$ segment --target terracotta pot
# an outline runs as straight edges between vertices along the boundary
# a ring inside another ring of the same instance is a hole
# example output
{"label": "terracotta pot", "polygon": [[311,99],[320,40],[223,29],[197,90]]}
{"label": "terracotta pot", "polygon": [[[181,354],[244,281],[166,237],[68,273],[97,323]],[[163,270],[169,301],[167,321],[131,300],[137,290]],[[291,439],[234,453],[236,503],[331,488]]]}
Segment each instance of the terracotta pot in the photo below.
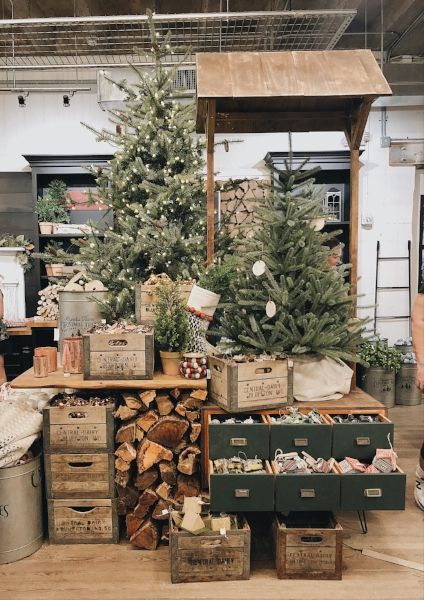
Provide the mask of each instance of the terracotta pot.
{"label": "terracotta pot", "polygon": [[40,233],[44,235],[48,234],[47,235],[52,233],[53,225],[52,223],[46,222],[40,222],[39,225]]}
{"label": "terracotta pot", "polygon": [[160,356],[162,365],[162,369],[164,374],[172,376],[176,376],[180,375],[179,370],[179,364],[181,360],[182,354],[181,352],[174,352],[160,351]]}

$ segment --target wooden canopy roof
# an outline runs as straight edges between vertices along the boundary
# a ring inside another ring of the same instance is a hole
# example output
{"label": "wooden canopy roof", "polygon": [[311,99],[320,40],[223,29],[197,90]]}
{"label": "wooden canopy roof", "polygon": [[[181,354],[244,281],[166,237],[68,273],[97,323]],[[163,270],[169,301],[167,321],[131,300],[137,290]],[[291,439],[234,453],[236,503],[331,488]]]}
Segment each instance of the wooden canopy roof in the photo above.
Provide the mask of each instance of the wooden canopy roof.
{"label": "wooden canopy roof", "polygon": [[206,53],[197,55],[197,117],[196,130],[201,133],[205,132],[209,101],[215,100],[216,110],[215,133],[249,133],[300,131],[346,131],[365,102],[368,109],[375,98],[382,95],[391,95],[391,90],[370,50],[332,50],[324,51],[254,52]]}

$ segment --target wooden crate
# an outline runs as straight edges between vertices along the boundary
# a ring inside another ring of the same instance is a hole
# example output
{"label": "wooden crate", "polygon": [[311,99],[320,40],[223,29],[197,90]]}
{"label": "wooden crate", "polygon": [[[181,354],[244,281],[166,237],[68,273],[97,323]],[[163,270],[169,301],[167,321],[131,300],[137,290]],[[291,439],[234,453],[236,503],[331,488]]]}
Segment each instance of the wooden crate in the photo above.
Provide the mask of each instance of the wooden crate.
{"label": "wooden crate", "polygon": [[171,566],[171,583],[221,581],[250,579],[250,556],[251,534],[249,526],[245,518],[241,516],[241,528],[227,531],[225,537],[214,531],[208,531],[196,536],[184,531],[177,530],[170,518],[169,542]]}
{"label": "wooden crate", "polygon": [[154,368],[154,336],[153,331],[151,333],[101,334],[88,334],[83,336],[84,356],[84,379],[87,380],[152,379]]}
{"label": "wooden crate", "polygon": [[112,499],[50,499],[48,503],[49,543],[62,544],[99,543],[117,543],[119,539],[119,530],[116,501]]}
{"label": "wooden crate", "polygon": [[232,413],[249,411],[253,409],[263,409],[284,407],[293,403],[293,362],[289,360],[268,360],[246,363],[234,363],[211,355],[208,359],[211,376],[209,384],[209,391],[211,399],[225,410]]}
{"label": "wooden crate", "polygon": [[273,524],[273,532],[275,548],[275,555],[277,575],[281,579],[335,579],[340,580],[342,576],[342,552],[343,530],[331,513],[308,513],[301,519],[305,522],[301,523],[298,515],[294,518],[290,516],[286,518],[276,513]]}
{"label": "wooden crate", "polygon": [[[154,323],[155,319],[154,313],[155,297],[155,285],[137,284],[135,286],[135,317],[137,323]],[[180,296],[185,303],[188,299],[194,283],[179,283]]]}
{"label": "wooden crate", "polygon": [[104,406],[81,406],[60,408],[55,406],[46,406],[43,411],[43,435],[45,452],[54,453],[62,452],[73,453],[83,453],[88,452],[101,453],[110,453],[114,451],[114,418],[113,414],[115,407],[114,403]]}
{"label": "wooden crate", "polygon": [[111,498],[115,496],[115,487],[114,478],[115,474],[114,463],[114,457],[113,453],[83,454],[53,454],[45,453],[44,457],[46,488],[46,494],[49,499],[96,498]]}

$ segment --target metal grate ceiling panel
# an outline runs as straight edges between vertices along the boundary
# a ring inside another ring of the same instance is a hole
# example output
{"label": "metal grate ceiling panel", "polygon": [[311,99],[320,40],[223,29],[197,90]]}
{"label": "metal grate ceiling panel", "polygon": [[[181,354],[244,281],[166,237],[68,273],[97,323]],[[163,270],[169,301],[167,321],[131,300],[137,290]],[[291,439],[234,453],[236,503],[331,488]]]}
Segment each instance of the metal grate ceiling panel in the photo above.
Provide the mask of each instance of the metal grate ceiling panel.
{"label": "metal grate ceiling panel", "polygon": [[[146,16],[122,16],[118,17],[101,17],[7,20],[0,21],[0,69],[23,69],[102,66],[121,65],[130,62],[147,62],[144,53],[150,51],[150,38]],[[191,47],[193,52],[270,51],[297,50],[324,50],[333,48],[357,13],[351,10],[329,10],[325,11],[301,11],[234,13],[203,13],[164,15],[154,15],[156,31],[163,35],[170,31],[173,47]]]}

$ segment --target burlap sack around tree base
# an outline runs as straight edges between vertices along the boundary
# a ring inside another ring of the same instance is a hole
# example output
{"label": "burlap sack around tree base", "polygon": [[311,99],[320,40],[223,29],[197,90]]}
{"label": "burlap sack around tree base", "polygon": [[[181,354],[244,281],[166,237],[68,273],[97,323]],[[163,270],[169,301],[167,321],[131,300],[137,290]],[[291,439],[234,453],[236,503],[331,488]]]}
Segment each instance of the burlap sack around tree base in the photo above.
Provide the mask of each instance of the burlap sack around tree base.
{"label": "burlap sack around tree base", "polygon": [[339,362],[330,358],[317,355],[306,355],[302,356],[293,356],[294,366],[293,389],[293,395],[296,401],[319,401],[336,400],[350,392],[353,370],[342,361]]}

